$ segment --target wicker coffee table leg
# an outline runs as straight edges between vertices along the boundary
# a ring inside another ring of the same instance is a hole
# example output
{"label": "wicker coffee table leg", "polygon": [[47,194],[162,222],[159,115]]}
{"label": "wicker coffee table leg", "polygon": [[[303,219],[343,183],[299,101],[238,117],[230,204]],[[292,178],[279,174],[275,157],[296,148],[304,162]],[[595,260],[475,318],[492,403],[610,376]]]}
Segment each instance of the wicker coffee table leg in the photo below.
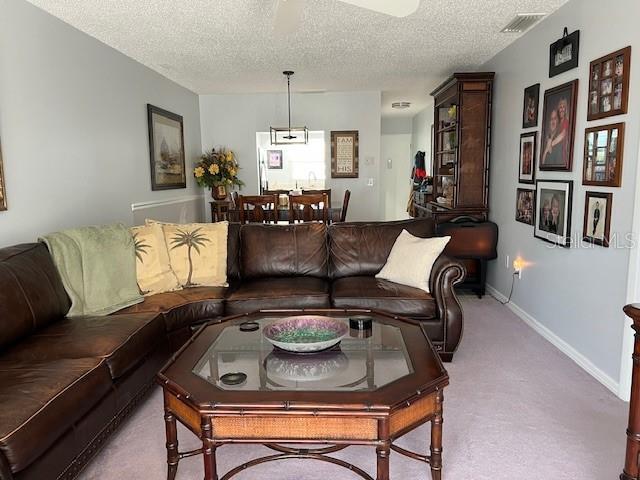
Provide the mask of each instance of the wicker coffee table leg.
{"label": "wicker coffee table leg", "polygon": [[175,417],[169,410],[165,410],[166,443],[167,457],[167,480],[174,480],[177,472],[179,458],[176,421]]}
{"label": "wicker coffee table leg", "polygon": [[202,423],[201,423],[203,447],[204,473],[205,473],[204,480],[218,480],[216,460],[216,445],[212,439],[212,431],[211,422],[208,417],[202,417]]}
{"label": "wicker coffee table leg", "polygon": [[443,409],[443,394],[442,390],[439,390],[436,399],[436,413],[431,421],[431,455],[430,464],[432,479],[435,480],[441,480],[442,470],[442,431],[443,417],[442,413]]}

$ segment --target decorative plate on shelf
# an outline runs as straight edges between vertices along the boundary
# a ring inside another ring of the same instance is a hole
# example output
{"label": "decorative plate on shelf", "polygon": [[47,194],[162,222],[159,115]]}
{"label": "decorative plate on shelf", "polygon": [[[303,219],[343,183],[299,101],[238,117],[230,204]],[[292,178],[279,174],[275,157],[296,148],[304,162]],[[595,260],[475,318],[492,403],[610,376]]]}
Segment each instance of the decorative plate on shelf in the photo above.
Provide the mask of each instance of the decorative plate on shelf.
{"label": "decorative plate on shelf", "polygon": [[344,322],[334,318],[316,315],[301,315],[282,318],[264,327],[263,334],[268,341],[278,348],[287,351],[299,353],[312,353],[328,349],[339,343],[349,332],[349,326]]}

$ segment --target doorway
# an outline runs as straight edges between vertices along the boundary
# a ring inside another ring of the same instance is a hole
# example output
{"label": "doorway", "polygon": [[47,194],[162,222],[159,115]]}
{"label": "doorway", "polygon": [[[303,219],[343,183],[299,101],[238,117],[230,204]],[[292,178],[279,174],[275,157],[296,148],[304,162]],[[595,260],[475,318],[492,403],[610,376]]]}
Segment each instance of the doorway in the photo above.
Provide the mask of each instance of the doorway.
{"label": "doorway", "polygon": [[325,131],[309,131],[308,144],[272,145],[269,132],[256,132],[257,157],[260,185],[260,190],[281,190],[324,189],[326,182]]}

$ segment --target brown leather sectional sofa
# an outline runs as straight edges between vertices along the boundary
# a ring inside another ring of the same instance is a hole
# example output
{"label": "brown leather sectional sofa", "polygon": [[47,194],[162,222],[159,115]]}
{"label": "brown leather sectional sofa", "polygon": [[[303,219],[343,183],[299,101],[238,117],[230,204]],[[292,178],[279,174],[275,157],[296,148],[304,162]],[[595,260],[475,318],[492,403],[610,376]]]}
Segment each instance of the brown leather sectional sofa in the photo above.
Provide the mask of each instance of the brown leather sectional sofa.
{"label": "brown leather sectional sofa", "polygon": [[373,278],[383,265],[401,229],[426,238],[434,233],[430,220],[414,220],[398,222],[334,224],[327,228],[321,224],[301,224],[293,226],[230,225],[228,244],[228,268],[229,288],[199,287],[147,297],[143,303],[106,317],[66,318],[70,303],[51,258],[44,244],[26,244],[0,249],[0,480],[73,478],[109,434],[151,386],[155,373],[172,352],[188,339],[194,325],[229,315],[263,309],[322,308],[349,308],[380,309],[422,320],[425,330],[445,360],[450,360],[462,336],[462,313],[453,286],[464,279],[464,267],[442,255],[431,273],[431,293]]}

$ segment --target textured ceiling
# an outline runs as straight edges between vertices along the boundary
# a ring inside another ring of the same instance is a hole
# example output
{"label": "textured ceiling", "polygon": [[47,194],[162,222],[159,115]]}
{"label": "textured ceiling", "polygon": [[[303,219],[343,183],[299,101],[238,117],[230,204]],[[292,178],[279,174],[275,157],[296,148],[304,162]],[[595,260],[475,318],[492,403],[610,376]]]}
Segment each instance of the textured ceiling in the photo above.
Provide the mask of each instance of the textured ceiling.
{"label": "textured ceiling", "polygon": [[277,0],[29,0],[35,5],[197,93],[281,92],[287,86],[281,70],[294,69],[293,92],[319,91],[383,90],[383,112],[390,113],[390,101],[411,100],[415,105],[403,115],[414,113],[427,103],[429,91],[453,71],[474,70],[519,36],[499,32],[517,13],[552,12],[568,0],[423,0],[417,12],[402,19],[373,12],[334,0],[306,0],[298,28],[286,34],[273,27]]}

